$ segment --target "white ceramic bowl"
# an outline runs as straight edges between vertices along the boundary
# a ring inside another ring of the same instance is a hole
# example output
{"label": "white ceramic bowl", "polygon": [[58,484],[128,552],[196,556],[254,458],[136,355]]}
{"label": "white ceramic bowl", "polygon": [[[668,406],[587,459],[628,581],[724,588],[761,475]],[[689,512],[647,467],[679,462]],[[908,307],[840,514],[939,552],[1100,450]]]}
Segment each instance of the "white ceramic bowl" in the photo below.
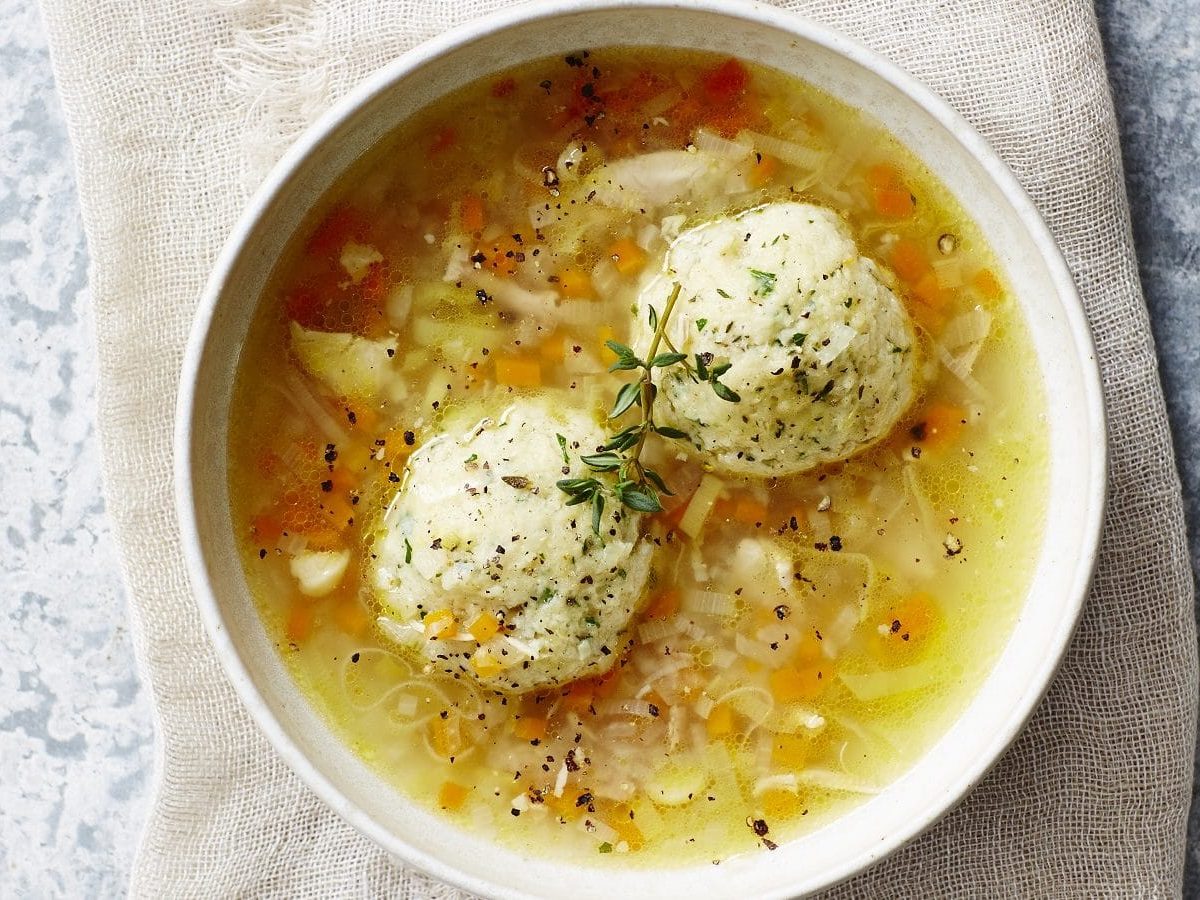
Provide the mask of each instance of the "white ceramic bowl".
{"label": "white ceramic bowl", "polygon": [[[972,128],[916,80],[854,42],[794,15],[764,6],[729,2],[560,1],[529,4],[469,24],[418,47],[374,74],[318,121],[281,160],[246,210],[216,265],[198,313],[182,374],[176,435],[177,499],[185,552],[200,610],[236,691],[279,753],[327,804],[386,849],[432,875],[481,894],[505,897],[569,895],[577,898],[734,896],[784,897],[820,888],[857,872],[912,838],[960,799],[1009,745],[1042,696],[1074,628],[1091,576],[1098,544],[1106,479],[1105,433],[1098,372],[1090,336],[1069,273],[1044,224],[1010,172]],[[698,48],[736,55],[793,73],[876,117],[924,161],[981,227],[1024,308],[1047,392],[1051,469],[1045,536],[1030,593],[1003,655],[964,714],[911,770],[880,794],[824,828],[769,853],[751,853],[725,862],[666,870],[590,869],[544,858],[527,859],[477,833],[467,833],[411,802],[379,778],[344,745],[297,690],[256,614],[235,549],[226,481],[226,445],[229,405],[238,357],[261,289],[278,255],[307,209],[353,160],[416,109],[471,80],[526,60],[591,47],[633,44]]]}

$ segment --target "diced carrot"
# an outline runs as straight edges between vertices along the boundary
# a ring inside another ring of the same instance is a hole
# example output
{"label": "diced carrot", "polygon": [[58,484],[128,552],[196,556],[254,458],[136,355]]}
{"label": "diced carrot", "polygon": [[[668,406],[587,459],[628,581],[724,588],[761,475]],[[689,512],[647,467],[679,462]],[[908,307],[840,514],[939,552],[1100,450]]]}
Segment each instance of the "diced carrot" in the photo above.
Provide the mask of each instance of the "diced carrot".
{"label": "diced carrot", "polygon": [[901,661],[918,653],[926,647],[930,639],[941,624],[942,616],[936,600],[927,592],[918,592],[906,597],[888,610],[889,621],[885,621],[886,628],[879,633],[879,640],[873,642],[872,647],[875,657],[885,662]]}
{"label": "diced carrot", "polygon": [[736,59],[731,58],[702,74],[700,81],[706,98],[713,103],[726,104],[740,97],[749,85],[750,74],[743,64]]}
{"label": "diced carrot", "polygon": [[516,274],[519,264],[523,261],[524,255],[523,245],[513,234],[503,234],[480,245],[477,252],[483,254],[484,258],[482,265],[483,269],[501,277],[508,277]]}
{"label": "diced carrot", "polygon": [[577,792],[573,792],[568,789],[560,798],[552,793],[545,793],[543,803],[558,817],[568,822],[578,818],[586,812],[585,807],[577,805],[576,800],[578,796]]}
{"label": "diced carrot", "polygon": [[967,421],[967,414],[964,409],[956,405],[944,402],[934,402],[923,410],[917,423],[910,430],[910,436],[918,442],[923,452],[927,450],[933,452],[943,451],[957,442]]}
{"label": "diced carrot", "polygon": [[595,700],[595,685],[591,679],[582,679],[572,683],[563,697],[566,708],[580,715],[587,713]]}
{"label": "diced carrot", "polygon": [[462,808],[470,792],[470,788],[454,782],[448,781],[442,784],[438,794],[438,804],[443,810],[454,811]]}
{"label": "diced carrot", "polygon": [[431,640],[444,637],[452,637],[457,631],[457,625],[454,613],[448,607],[428,613],[423,621],[424,634],[426,638]]}
{"label": "diced carrot", "polygon": [[437,155],[455,146],[458,141],[458,136],[457,131],[452,125],[445,125],[436,132],[433,137],[430,146],[430,151],[431,155]]}
{"label": "diced carrot", "polygon": [[999,299],[1002,294],[1002,287],[996,276],[990,269],[985,268],[978,271],[973,277],[971,281],[972,286],[986,299],[994,300]]}
{"label": "diced carrot", "polygon": [[370,621],[366,611],[356,597],[351,597],[338,602],[334,609],[334,619],[339,628],[347,634],[357,637],[362,636],[366,631]]}
{"label": "diced carrot", "polygon": [[714,503],[711,515],[715,519],[723,521],[729,521],[734,520],[737,503],[737,499],[730,497],[721,497]]}
{"label": "diced carrot", "polygon": [[570,298],[589,298],[594,296],[594,289],[589,274],[579,267],[573,267],[564,270],[558,274],[559,284],[564,296]]}
{"label": "diced carrot", "polygon": [[489,641],[499,633],[500,627],[500,621],[495,615],[489,612],[481,612],[467,627],[476,642],[485,643]]}
{"label": "diced carrot", "polygon": [[769,679],[772,692],[778,702],[790,702],[815,699],[823,692],[826,685],[822,670],[815,665],[804,665],[799,667],[785,666],[771,673]]}
{"label": "diced carrot", "polygon": [[640,271],[646,263],[647,256],[644,250],[631,238],[622,238],[610,246],[608,254],[614,262],[619,273],[624,276],[630,276]]}
{"label": "diced carrot", "polygon": [[866,179],[871,191],[875,209],[879,214],[891,218],[906,218],[912,214],[915,202],[899,171],[891,164],[881,163],[869,167],[866,173]]}
{"label": "diced carrot", "polygon": [[645,619],[667,619],[679,612],[680,602],[680,594],[678,590],[672,588],[668,588],[658,592],[651,600],[643,615]]}
{"label": "diced carrot", "polygon": [[430,742],[435,752],[442,757],[448,758],[458,755],[466,746],[466,739],[463,733],[460,714],[454,709],[444,710],[430,720]]}
{"label": "diced carrot", "polygon": [[307,639],[311,634],[313,628],[315,616],[313,608],[309,602],[298,601],[293,603],[285,625],[285,633],[289,640],[298,643]]}
{"label": "diced carrot", "polygon": [[477,675],[484,678],[493,677],[503,672],[505,667],[502,661],[493,655],[484,651],[478,651],[471,656],[472,667]]}
{"label": "diced carrot", "polygon": [[917,242],[908,238],[901,238],[895,242],[891,250],[889,260],[892,267],[900,278],[911,284],[916,284],[923,276],[931,271],[931,266],[927,254]]}
{"label": "diced carrot", "polygon": [[761,810],[768,821],[772,823],[785,821],[793,818],[804,809],[805,803],[798,793],[781,788],[768,788],[758,798]]}
{"label": "diced carrot", "polygon": [[949,301],[949,294],[941,287],[936,275],[931,271],[922,276],[913,287],[913,294],[922,302],[936,311],[940,311]]}
{"label": "diced carrot", "polygon": [[282,535],[283,529],[282,523],[278,517],[268,514],[261,514],[253,517],[251,521],[251,528],[253,540],[257,543],[263,545],[274,545]]}
{"label": "diced carrot", "polygon": [[543,340],[538,349],[540,358],[550,364],[560,363],[565,359],[566,345],[566,338],[562,333],[556,332],[549,335]]}
{"label": "diced carrot", "polygon": [[772,760],[774,764],[784,769],[793,771],[801,769],[806,765],[810,751],[809,740],[796,735],[780,733],[774,735],[772,739]]}
{"label": "diced carrot", "polygon": [[542,383],[542,366],[537,360],[508,355],[494,354],[492,358],[494,363],[496,381],[500,384],[515,387],[540,387]]}
{"label": "diced carrot", "polygon": [[910,217],[915,209],[915,201],[910,192],[904,188],[876,188],[873,192],[873,197],[875,209],[880,215],[895,219],[901,219]]}
{"label": "diced carrot", "polygon": [[706,724],[707,735],[711,738],[719,738],[732,734],[734,722],[732,709],[725,703],[717,703],[710,712]]}
{"label": "diced carrot", "polygon": [[736,521],[753,526],[764,524],[769,511],[766,506],[751,498],[743,496],[737,498],[733,506],[732,515]]}
{"label": "diced carrot", "polygon": [[514,721],[513,734],[519,739],[527,741],[542,740],[546,737],[548,726],[547,718],[524,715]]}
{"label": "diced carrot", "polygon": [[471,234],[481,232],[485,225],[484,205],[481,196],[473,193],[465,195],[461,203],[461,223],[464,231]]}
{"label": "diced carrot", "polygon": [[627,804],[622,803],[616,805],[613,809],[602,814],[602,820],[617,832],[620,840],[624,841],[632,852],[638,850],[644,845],[645,839],[640,829],[635,823],[632,813],[632,808]]}
{"label": "diced carrot", "polygon": [[763,154],[757,154],[748,176],[748,182],[753,189],[761,187],[770,182],[778,170],[779,164],[777,158]]}

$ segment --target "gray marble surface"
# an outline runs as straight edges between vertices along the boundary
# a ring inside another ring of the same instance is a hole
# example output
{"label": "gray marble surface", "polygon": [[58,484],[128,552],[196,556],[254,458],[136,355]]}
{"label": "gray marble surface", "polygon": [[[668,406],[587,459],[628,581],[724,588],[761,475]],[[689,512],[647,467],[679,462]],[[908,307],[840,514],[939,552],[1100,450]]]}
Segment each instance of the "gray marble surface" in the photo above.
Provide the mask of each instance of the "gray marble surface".
{"label": "gray marble surface", "polygon": [[[95,366],[86,250],[80,225],[71,158],[38,11],[32,0],[0,0],[0,295],[0,469],[5,487],[0,512],[0,848],[0,897],[102,897],[122,895],[149,796],[153,755],[153,725],[149,699],[136,674],[117,555],[104,513],[95,427]],[[1191,525],[1193,560],[1200,571],[1200,197],[1200,15],[1196,0],[1098,0],[1122,131],[1138,248],[1159,350]],[[1186,894],[1200,897],[1200,808],[1196,804],[1192,822]]]}

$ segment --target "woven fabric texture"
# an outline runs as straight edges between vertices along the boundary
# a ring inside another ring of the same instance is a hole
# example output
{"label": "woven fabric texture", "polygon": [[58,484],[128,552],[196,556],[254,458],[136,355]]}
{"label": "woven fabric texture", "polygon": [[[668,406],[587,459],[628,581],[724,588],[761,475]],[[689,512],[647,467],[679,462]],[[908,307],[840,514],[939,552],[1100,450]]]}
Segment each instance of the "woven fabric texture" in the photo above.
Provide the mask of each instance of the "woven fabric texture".
{"label": "woven fabric texture", "polygon": [[[131,887],[135,897],[456,896],[455,892],[404,869],[338,819],[275,756],[229,688],[196,614],[180,554],[172,497],[172,420],[182,348],[208,270],[250,190],[303,126],[370,71],[432,34],[502,5],[496,0],[43,0],[56,69],[74,145],[91,256],[101,372],[100,433],[105,456],[107,504],[121,544],[140,661],[158,712],[159,787]],[[1180,892],[1186,812],[1190,796],[1198,681],[1192,596],[1179,489],[1152,342],[1133,255],[1116,130],[1093,8],[1088,0],[793,0],[780,4],[854,36],[908,69],[940,93],[989,139],[1036,201],[1066,255],[1097,338],[1111,433],[1110,496],[1100,566],[1081,626],[1051,691],[1019,741],[967,800],[921,839],[836,891],[843,896],[1171,896]]]}

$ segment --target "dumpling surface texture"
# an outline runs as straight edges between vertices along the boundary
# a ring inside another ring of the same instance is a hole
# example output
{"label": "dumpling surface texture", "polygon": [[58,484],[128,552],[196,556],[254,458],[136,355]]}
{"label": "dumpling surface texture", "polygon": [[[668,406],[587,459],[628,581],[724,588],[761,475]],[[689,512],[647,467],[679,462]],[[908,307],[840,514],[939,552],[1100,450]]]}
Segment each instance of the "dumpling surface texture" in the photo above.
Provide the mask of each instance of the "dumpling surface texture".
{"label": "dumpling surface texture", "polygon": [[641,515],[610,501],[604,510],[599,535],[593,533],[591,505],[566,506],[567,495],[555,486],[559,479],[587,476],[578,456],[593,452],[607,440],[600,424],[585,412],[571,409],[567,398],[516,399],[510,406],[432,438],[411,456],[398,492],[384,515],[375,543],[372,582],[402,638],[420,646],[436,667],[469,673],[490,688],[520,692],[606,672],[626,648],[625,631],[640,604],[650,573],[650,543],[641,538]]}
{"label": "dumpling surface texture", "polygon": [[783,202],[764,205],[685,230],[671,243],[662,270],[647,283],[639,296],[640,350],[644,350],[650,339],[646,305],[661,313],[675,282],[682,289],[666,332],[679,351],[731,364],[721,381],[741,396],[737,404],[720,399],[708,384],[694,383],[678,365],[661,371],[659,420],[687,432],[692,445],[721,471],[760,476],[793,474],[849,457],[887,434],[912,402],[917,364],[916,335],[902,301],[884,280],[874,262],[860,254],[845,222],[829,209],[805,203]]}

